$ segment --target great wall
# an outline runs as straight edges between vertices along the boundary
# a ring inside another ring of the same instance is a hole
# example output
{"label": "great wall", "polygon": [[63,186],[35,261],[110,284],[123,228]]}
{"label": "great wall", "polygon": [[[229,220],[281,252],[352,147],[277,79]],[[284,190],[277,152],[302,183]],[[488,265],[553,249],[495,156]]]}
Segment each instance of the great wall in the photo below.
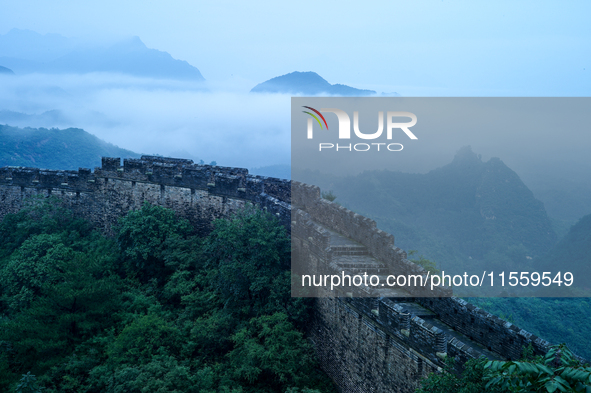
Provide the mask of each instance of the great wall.
{"label": "great wall", "polygon": [[[291,234],[293,254],[317,271],[328,269],[349,271],[357,266],[383,274],[425,274],[424,269],[407,260],[406,252],[394,246],[394,237],[378,229],[375,222],[321,198],[319,187],[279,179],[250,175],[246,169],[193,164],[191,160],[144,156],[140,159],[129,159],[103,158],[101,168],[66,171],[16,167],[0,167],[0,219],[21,209],[28,198],[36,195],[57,196],[77,214],[89,220],[108,235],[117,218],[147,202],[173,209],[181,216],[187,218],[202,235],[208,232],[214,219],[229,216],[250,202],[276,215]],[[397,291],[381,289],[367,297],[357,297],[345,292],[336,297],[322,297],[315,300],[313,322],[308,328],[308,336],[313,343],[321,366],[334,381],[342,392],[412,392],[419,384],[420,379],[432,372],[441,371],[447,356],[456,358],[458,367],[469,359],[482,356],[492,359],[516,359],[520,357],[524,346],[531,344],[536,354],[547,353],[550,343],[458,298],[453,297],[448,288],[428,294],[421,287],[409,287]]]}

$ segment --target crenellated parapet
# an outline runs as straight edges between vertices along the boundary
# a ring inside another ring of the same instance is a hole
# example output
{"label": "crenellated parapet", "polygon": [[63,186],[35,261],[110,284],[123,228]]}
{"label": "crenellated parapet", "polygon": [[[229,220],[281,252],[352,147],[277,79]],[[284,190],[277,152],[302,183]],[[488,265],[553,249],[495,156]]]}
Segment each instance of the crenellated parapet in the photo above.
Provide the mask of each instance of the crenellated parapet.
{"label": "crenellated parapet", "polygon": [[61,196],[70,207],[108,233],[119,217],[129,210],[139,208],[144,201],[175,209],[182,216],[190,220],[200,232],[205,233],[211,229],[213,219],[227,216],[230,211],[235,211],[248,202],[255,204],[277,215],[284,226],[289,227],[291,209],[290,202],[291,198],[290,181],[281,179],[250,175],[247,169],[195,164],[192,160],[168,158],[153,156],[143,156],[139,159],[124,159],[122,166],[120,158],[103,157],[101,166],[93,170],[81,168],[77,171],[49,170],[36,168],[10,167],[0,168],[0,186],[4,203],[0,208],[0,218],[8,213],[18,211],[27,197],[37,194]]}
{"label": "crenellated parapet", "polygon": [[[374,261],[366,268],[395,275],[427,275],[425,269],[409,261],[406,252],[395,246],[394,236],[379,229],[374,221],[322,198],[318,187],[287,180],[250,175],[247,169],[195,164],[192,160],[144,156],[138,159],[103,158],[101,167],[68,171],[15,167],[0,168],[0,219],[9,213],[14,213],[23,207],[29,197],[38,195],[58,197],[77,214],[89,220],[108,235],[119,218],[131,210],[138,209],[146,202],[170,208],[191,222],[198,233],[209,233],[214,219],[228,217],[250,203],[275,214],[291,234],[294,254],[303,259],[312,270],[328,274],[335,271],[355,272],[356,267],[342,263],[342,256],[365,255]],[[440,370],[448,356],[458,359],[460,364],[474,357],[518,359],[523,347],[531,344],[538,355],[547,352],[549,343],[461,299],[453,297],[450,288],[438,287],[436,294],[426,294],[426,287],[406,287],[404,294],[383,292],[367,293],[373,297],[357,298],[346,287],[335,296],[316,299],[314,317],[309,333],[322,366],[343,392],[384,391],[411,392],[428,373]],[[352,244],[335,243],[335,239],[348,239]]]}
{"label": "crenellated parapet", "polygon": [[97,190],[96,179],[115,179],[136,182],[153,183],[166,186],[205,190],[218,195],[232,196],[255,201],[263,193],[289,203],[290,199],[290,182],[286,180],[249,175],[248,169],[194,164],[192,160],[177,159],[143,155],[141,159],[124,159],[122,166],[120,158],[102,157],[102,166],[95,168],[94,172],[89,169],[81,168],[77,171],[54,170],[20,167],[6,167],[0,168],[0,185],[15,186],[44,189],[66,190],[77,192],[92,192]]}

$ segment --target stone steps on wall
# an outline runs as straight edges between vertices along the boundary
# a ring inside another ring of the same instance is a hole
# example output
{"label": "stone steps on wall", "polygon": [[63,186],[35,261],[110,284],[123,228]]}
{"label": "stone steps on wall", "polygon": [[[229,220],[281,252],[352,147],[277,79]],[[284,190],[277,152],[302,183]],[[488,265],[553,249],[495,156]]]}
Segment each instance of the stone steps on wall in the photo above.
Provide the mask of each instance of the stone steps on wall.
{"label": "stone steps on wall", "polygon": [[[502,359],[499,355],[491,351],[471,338],[457,331],[439,319],[436,313],[419,304],[412,301],[412,296],[403,288],[386,286],[380,287],[372,287],[373,291],[377,292],[381,298],[388,298],[401,306],[412,318],[416,317],[425,320],[445,333],[445,339],[449,345],[458,346],[472,353],[474,357],[483,356],[489,359]],[[379,261],[370,255],[366,247],[322,225],[320,225],[330,233],[330,246],[333,258],[333,263],[349,275],[377,275],[380,279],[380,283],[385,283],[390,272],[385,263]]]}
{"label": "stone steps on wall", "polygon": [[358,248],[367,249],[364,245],[354,241],[323,225],[319,224],[324,228],[330,233],[330,240],[331,248],[339,247],[344,248],[350,247],[351,248]]}
{"label": "stone steps on wall", "polygon": [[333,256],[359,255],[369,255],[369,253],[366,247],[341,246],[331,246],[331,248],[333,252]]}
{"label": "stone steps on wall", "polygon": [[388,270],[385,264],[378,261],[376,259],[366,255],[361,256],[357,255],[337,256],[335,258],[333,254],[333,261],[338,267],[353,274],[363,274],[374,275],[387,274]]}
{"label": "stone steps on wall", "polygon": [[352,274],[360,274],[377,275],[387,273],[387,268],[385,264],[370,256],[366,247],[334,231],[327,229],[331,235],[330,242],[333,258],[333,262],[340,268],[346,270]]}

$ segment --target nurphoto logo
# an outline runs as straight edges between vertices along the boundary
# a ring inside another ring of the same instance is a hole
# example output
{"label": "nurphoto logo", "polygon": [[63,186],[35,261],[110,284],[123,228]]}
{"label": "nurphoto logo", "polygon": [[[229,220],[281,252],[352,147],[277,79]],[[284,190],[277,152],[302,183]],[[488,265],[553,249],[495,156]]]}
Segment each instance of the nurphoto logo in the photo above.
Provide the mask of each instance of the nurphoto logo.
{"label": "nurphoto logo", "polygon": [[[343,110],[335,108],[321,108],[320,110],[307,106],[302,107],[309,110],[301,111],[311,116],[307,122],[307,139],[314,139],[314,121],[315,119],[322,131],[325,127],[328,132],[328,124],[325,117],[322,113],[333,113],[337,116],[338,122],[338,136],[339,140],[346,139],[351,139],[351,123],[349,115]],[[386,140],[392,140],[393,134],[393,130],[400,129],[413,141],[419,138],[409,129],[417,123],[417,116],[411,112],[395,111],[386,111]],[[403,145],[399,143],[372,142],[374,143],[362,143],[342,145],[331,143],[319,143],[319,151],[332,149],[354,151],[368,151],[374,149],[380,152],[380,147],[385,145],[387,150],[392,151],[402,151]],[[365,140],[376,140],[382,136],[384,129],[384,111],[378,111],[378,130],[372,133],[365,133],[360,130],[359,123],[359,111],[353,111],[353,131],[358,138]],[[410,121],[402,122],[393,120],[396,118],[410,118]]]}

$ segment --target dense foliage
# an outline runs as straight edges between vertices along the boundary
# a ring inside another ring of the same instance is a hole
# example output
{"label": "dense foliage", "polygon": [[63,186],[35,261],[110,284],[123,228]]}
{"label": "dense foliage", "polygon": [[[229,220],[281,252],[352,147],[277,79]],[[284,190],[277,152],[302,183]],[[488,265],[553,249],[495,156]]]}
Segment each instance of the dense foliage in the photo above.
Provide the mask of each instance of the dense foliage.
{"label": "dense foliage", "polygon": [[0,225],[0,366],[0,391],[41,387],[47,392],[236,392],[334,391],[331,382],[319,371],[311,347],[301,330],[309,317],[309,304],[305,299],[291,300],[289,288],[289,242],[284,230],[272,216],[255,209],[247,209],[232,219],[216,221],[214,231],[204,239],[192,235],[192,227],[169,210],[147,204],[120,220],[115,239],[105,238],[54,201],[35,200],[27,209],[6,217]]}
{"label": "dense foliage", "polygon": [[421,387],[414,392],[419,393],[479,393],[487,391],[493,393],[501,393],[500,390],[493,388],[487,390],[487,386],[488,381],[484,379],[486,375],[485,364],[483,360],[479,359],[473,359],[464,364],[463,372],[457,375],[454,358],[447,358],[445,366],[443,371],[439,373],[432,373],[428,377],[421,381]]}
{"label": "dense foliage", "polygon": [[562,345],[552,347],[545,356],[533,356],[532,348],[525,348],[522,359],[518,361],[488,361],[484,358],[471,360],[464,364],[462,374],[457,374],[453,359],[448,359],[444,372],[432,374],[421,382],[421,386],[415,393],[477,393],[481,392],[502,393],[537,393],[572,392],[591,393],[591,367],[580,362],[566,346]]}
{"label": "dense foliage", "polygon": [[517,392],[545,392],[552,393],[556,391],[563,392],[574,392],[591,393],[591,366],[582,364],[565,346],[553,346],[545,356],[519,361],[488,361],[484,366],[486,374],[487,388],[496,388],[504,391]]}
{"label": "dense foliage", "polygon": [[520,327],[553,343],[565,342],[575,353],[591,360],[591,319],[591,301],[587,298],[469,298],[468,301],[481,308],[511,322]]}

